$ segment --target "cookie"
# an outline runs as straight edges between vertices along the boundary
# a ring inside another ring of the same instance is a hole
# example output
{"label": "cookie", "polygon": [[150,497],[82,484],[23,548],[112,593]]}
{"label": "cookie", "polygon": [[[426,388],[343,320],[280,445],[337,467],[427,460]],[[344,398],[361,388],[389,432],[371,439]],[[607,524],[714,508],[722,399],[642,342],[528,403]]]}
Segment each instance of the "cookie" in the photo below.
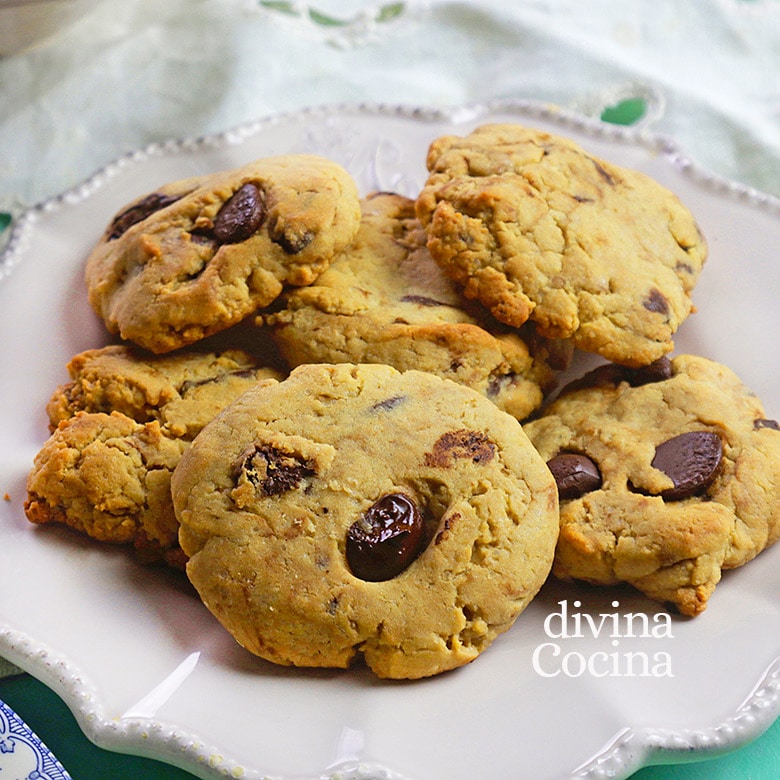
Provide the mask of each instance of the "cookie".
{"label": "cookie", "polygon": [[632,367],[648,364],[673,350],[673,335],[693,310],[691,294],[707,257],[706,243],[693,217],[674,194],[644,174],[619,167],[591,155],[570,140],[517,125],[484,125],[465,137],[443,136],[431,143],[427,157],[429,177],[417,200],[417,214],[428,232],[428,247],[433,257],[470,297],[480,300],[500,321],[516,327],[532,319],[544,337],[571,339],[576,347]]}
{"label": "cookie", "polygon": [[276,369],[259,364],[255,357],[239,349],[228,349],[221,352],[202,352],[192,349],[161,356],[150,355],[126,345],[112,345],[106,347],[88,350],[73,357],[67,367],[71,379],[56,389],[46,407],[51,431],[55,430],[58,424],[80,412],[119,412],[140,423],[158,420],[166,436],[191,440],[212,417],[256,381],[269,378],[281,379],[282,375]]}
{"label": "cookie", "polygon": [[780,425],[766,418],[763,405],[730,369],[708,359],[682,354],[671,360],[663,358],[648,367],[635,370],[608,364],[593,371],[561,393],[540,418],[525,425],[525,431],[559,481],[561,528],[553,571],[558,577],[607,585],[626,581],[653,599],[671,603],[685,616],[701,614],[721,577],[721,571],[745,564],[780,537]]}
{"label": "cookie", "polygon": [[122,414],[88,413],[81,412],[57,428],[37,454],[27,481],[26,517],[35,524],[60,523],[101,542],[134,545],[144,560],[166,560],[173,565],[181,563],[177,540],[178,528],[170,496],[170,478],[186,446],[185,441],[164,436],[157,421],[140,424]]}
{"label": "cookie", "polygon": [[357,187],[345,170],[335,163],[321,157],[301,154],[264,158],[237,169],[171,183],[130,204],[115,216],[86,263],[86,279],[89,301],[110,332],[156,353],[167,352],[223,330],[273,302],[287,285],[309,285],[351,241],[359,225],[360,215]]}
{"label": "cookie", "polygon": [[501,326],[481,307],[469,305],[431,258],[425,247],[425,235],[414,215],[414,201],[396,194],[378,193],[362,201],[362,225],[350,249],[341,254],[312,285],[285,293],[283,309],[262,319],[270,328],[282,354],[292,367],[306,363],[377,363],[390,365],[401,371],[411,369],[426,371],[471,387],[491,399],[500,408],[521,420],[538,407],[556,375],[549,362],[561,363],[557,349],[527,330],[524,337]]}
{"label": "cookie", "polygon": [[421,678],[470,663],[512,624],[540,588],[550,569],[558,529],[557,492],[554,479],[516,420],[471,389],[420,371],[399,372],[381,364],[310,364],[295,368],[284,382],[248,391],[203,429],[179,463],[171,482],[182,547],[188,557],[187,574],[207,607],[245,649],[281,665],[346,668],[361,657],[376,674],[385,678]]}
{"label": "cookie", "polygon": [[67,366],[72,380],[56,388],[47,407],[52,433],[36,457],[27,482],[26,514],[31,523],[62,523],[97,540],[117,544],[132,544],[144,561],[164,560],[173,565],[184,564],[178,544],[178,528],[170,493],[170,477],[183,452],[204,425],[227,404],[258,382],[275,381],[282,376],[237,349],[218,354],[185,351],[169,356],[144,356],[129,347],[116,345],[87,351],[74,357]]}

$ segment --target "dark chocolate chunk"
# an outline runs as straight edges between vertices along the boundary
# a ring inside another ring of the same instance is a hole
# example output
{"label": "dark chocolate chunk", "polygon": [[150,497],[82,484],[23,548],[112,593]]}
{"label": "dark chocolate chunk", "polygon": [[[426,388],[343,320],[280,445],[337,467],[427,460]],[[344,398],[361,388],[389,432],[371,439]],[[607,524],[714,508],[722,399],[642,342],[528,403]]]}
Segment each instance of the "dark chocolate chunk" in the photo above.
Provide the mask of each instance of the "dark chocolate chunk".
{"label": "dark chocolate chunk", "polygon": [[563,452],[550,459],[547,464],[555,479],[558,489],[559,499],[564,500],[578,498],[587,493],[598,489],[602,483],[601,475],[597,464],[587,456],[579,453]]}
{"label": "dark chocolate chunk", "polygon": [[348,565],[353,574],[362,580],[374,582],[389,580],[398,575],[412,563],[421,551],[424,538],[424,526],[421,514],[413,500],[402,493],[392,493],[382,497],[367,510],[347,531],[346,544],[346,556]]}
{"label": "dark chocolate chunk", "polygon": [[669,311],[669,305],[665,296],[659,291],[653,288],[643,302],[643,306],[649,311],[665,315],[668,315]]}
{"label": "dark chocolate chunk", "polygon": [[633,386],[639,386],[668,379],[672,377],[672,366],[671,361],[668,357],[664,356],[645,366],[632,369],[628,368],[624,369],[625,379]]}
{"label": "dark chocolate chunk", "polygon": [[251,445],[242,454],[235,467],[236,480],[242,475],[265,496],[277,495],[297,487],[306,479],[314,475],[315,470],[310,462],[298,455],[283,452],[267,445]]}
{"label": "dark chocolate chunk", "polygon": [[393,409],[406,400],[406,396],[394,396],[376,403],[371,406],[371,411],[388,411]]}
{"label": "dark chocolate chunk", "polygon": [[693,431],[678,435],[658,445],[651,465],[665,474],[673,481],[673,487],[662,492],[661,496],[666,500],[682,500],[699,494],[709,487],[717,475],[722,463],[722,443],[720,437],[715,433],[707,431]]}
{"label": "dark chocolate chunk", "polygon": [[451,467],[456,459],[468,459],[477,464],[489,462],[494,456],[495,450],[495,444],[482,432],[463,429],[456,431],[450,431],[441,435],[434,445],[432,452],[425,454],[425,465],[430,466],[447,468]]}
{"label": "dark chocolate chunk", "polygon": [[265,206],[263,193],[255,184],[247,183],[238,189],[222,206],[214,219],[213,234],[218,241],[223,244],[237,243],[248,239],[261,225],[265,217]]}
{"label": "dark chocolate chunk", "polygon": [[780,430],[780,425],[777,420],[769,419],[755,419],[754,422],[754,429],[757,430],[764,428],[768,428],[776,430]]}
{"label": "dark chocolate chunk", "polygon": [[277,222],[270,231],[271,240],[278,245],[289,255],[296,255],[303,251],[313,240],[315,236],[311,231],[294,232],[292,225],[287,229],[280,227]]}
{"label": "dark chocolate chunk", "polygon": [[178,200],[178,197],[166,195],[159,193],[152,193],[116,216],[109,227],[108,240],[113,240],[118,238],[126,232],[129,228]]}
{"label": "dark chocolate chunk", "polygon": [[404,302],[412,302],[422,306],[431,307],[448,306],[450,305],[425,296],[409,294],[402,296],[401,301]]}
{"label": "dark chocolate chunk", "polygon": [[609,171],[599,162],[597,160],[593,160],[594,167],[595,167],[599,175],[611,186],[615,186],[616,182],[615,179]]}

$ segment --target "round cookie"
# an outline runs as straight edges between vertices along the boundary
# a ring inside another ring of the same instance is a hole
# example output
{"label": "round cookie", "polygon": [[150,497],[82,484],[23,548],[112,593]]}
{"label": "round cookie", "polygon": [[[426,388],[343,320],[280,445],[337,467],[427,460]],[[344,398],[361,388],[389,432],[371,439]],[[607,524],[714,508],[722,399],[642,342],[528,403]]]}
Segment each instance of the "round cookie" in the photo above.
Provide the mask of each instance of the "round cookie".
{"label": "round cookie", "polygon": [[483,125],[465,137],[444,136],[431,143],[426,160],[430,175],[417,201],[417,214],[428,232],[428,247],[433,257],[470,297],[478,299],[502,322],[518,327],[531,318],[542,335],[552,338],[571,338],[577,347],[629,366],[645,365],[673,350],[673,335],[693,309],[690,296],[706,258],[706,245],[693,217],[674,194],[642,173],[624,169],[590,155],[572,141],[517,125]]}
{"label": "round cookie", "polygon": [[74,357],[67,366],[72,380],[56,389],[47,407],[52,433],[36,457],[27,482],[26,514],[31,523],[62,523],[97,540],[117,544],[131,544],[145,561],[163,560],[174,566],[183,566],[184,558],[178,545],[178,527],[170,493],[170,476],[191,439],[224,407],[255,384],[280,379],[278,371],[258,365],[256,359],[237,349],[214,354],[185,350],[169,356],[145,356],[127,346],[116,345],[87,351]]}
{"label": "round cookie", "polygon": [[721,577],[721,571],[747,563],[780,536],[780,425],[767,419],[761,403],[730,369],[701,357],[681,354],[670,361],[667,357],[639,370],[610,365],[600,367],[565,389],[540,418],[525,425],[526,432],[559,481],[561,528],[553,571],[560,578],[582,580],[598,584],[630,583],[649,597],[674,604],[681,613],[692,616],[702,612]]}
{"label": "round cookie", "polygon": [[414,201],[396,194],[378,193],[362,201],[362,223],[355,240],[312,285],[285,293],[283,309],[262,319],[271,328],[281,353],[292,367],[306,363],[382,363],[403,370],[414,369],[426,371],[473,388],[520,420],[536,409],[555,378],[549,363],[559,359],[556,346],[534,336],[533,328],[511,333],[477,306],[468,304],[426,251],[424,233],[414,215]]}
{"label": "round cookie", "polygon": [[189,559],[186,572],[208,608],[247,650],[277,664],[320,667],[347,667],[361,656],[377,675],[387,678],[421,678],[471,662],[511,625],[540,588],[549,571],[558,530],[557,491],[552,475],[526,438],[518,422],[471,389],[420,371],[399,372],[385,365],[322,365],[299,366],[281,383],[250,390],[204,428],[175,470],[172,488],[182,547]]}
{"label": "round cookie", "polygon": [[117,214],[86,262],[86,281],[90,303],[111,332],[159,354],[167,352],[227,328],[275,300],[286,285],[308,285],[353,238],[360,221],[357,187],[345,170],[335,163],[317,156],[301,154],[260,159],[241,168],[171,183],[136,201]]}

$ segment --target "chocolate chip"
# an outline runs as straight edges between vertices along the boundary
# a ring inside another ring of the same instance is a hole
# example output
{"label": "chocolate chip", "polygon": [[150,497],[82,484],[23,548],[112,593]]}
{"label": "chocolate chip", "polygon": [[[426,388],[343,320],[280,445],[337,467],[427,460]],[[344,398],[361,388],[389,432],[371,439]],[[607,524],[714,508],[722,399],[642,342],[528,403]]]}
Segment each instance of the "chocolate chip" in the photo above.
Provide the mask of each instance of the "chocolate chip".
{"label": "chocolate chip", "polygon": [[242,454],[236,465],[235,472],[237,480],[242,475],[265,496],[277,495],[298,487],[302,481],[315,474],[312,464],[306,459],[298,455],[286,453],[266,445],[251,445]]}
{"label": "chocolate chip", "polygon": [[599,174],[609,185],[614,186],[616,183],[615,179],[610,172],[606,170],[604,166],[596,160],[593,161],[594,166]]}
{"label": "chocolate chip", "polygon": [[214,219],[213,232],[216,239],[223,244],[237,243],[246,240],[260,227],[265,217],[265,206],[263,193],[255,184],[247,183],[237,190],[222,206]]}
{"label": "chocolate chip", "polygon": [[277,223],[270,232],[271,240],[282,248],[288,255],[296,255],[303,251],[314,239],[314,233],[307,231],[296,233],[290,228],[286,229],[280,228]]}
{"label": "chocolate chip", "polygon": [[694,431],[681,434],[658,445],[651,465],[665,474],[673,481],[673,487],[661,492],[663,499],[672,501],[685,499],[703,492],[711,484],[717,475],[722,463],[722,445],[720,437],[716,433],[705,431]]}
{"label": "chocolate chip", "polygon": [[346,556],[348,565],[353,574],[361,580],[376,582],[392,579],[406,569],[420,553],[424,537],[424,526],[421,514],[413,500],[402,493],[392,493],[384,496],[371,506],[347,531],[346,544]]}
{"label": "chocolate chip", "polygon": [[152,193],[130,207],[115,217],[109,227],[108,240],[113,240],[118,238],[126,232],[129,228],[178,200],[178,197],[166,195],[159,193]]}
{"label": "chocolate chip", "polygon": [[758,430],[763,428],[767,428],[776,430],[780,430],[780,425],[777,420],[769,419],[755,419],[753,429]]}
{"label": "chocolate chip", "polygon": [[578,498],[589,492],[598,489],[602,483],[601,475],[597,464],[587,456],[582,454],[563,452],[555,456],[546,463],[554,477],[558,488],[559,499],[564,500]]}
{"label": "chocolate chip", "polygon": [[428,466],[450,468],[456,459],[468,459],[477,464],[489,462],[495,455],[495,444],[482,432],[463,429],[444,433],[436,442],[431,452],[426,454],[424,462]]}
{"label": "chocolate chip", "polygon": [[643,306],[650,312],[668,315],[669,311],[669,305],[667,299],[660,291],[653,288],[643,302]]}
{"label": "chocolate chip", "polygon": [[632,369],[628,368],[624,369],[625,379],[633,386],[639,386],[669,379],[672,375],[672,366],[671,361],[668,357],[664,356],[645,366]]}
{"label": "chocolate chip", "polygon": [[411,302],[422,306],[431,307],[448,306],[448,304],[439,301],[425,296],[409,294],[410,295],[404,295],[400,300],[403,302]]}
{"label": "chocolate chip", "polygon": [[375,412],[378,411],[388,411],[393,409],[406,400],[406,396],[395,396],[376,403],[371,406],[371,411]]}

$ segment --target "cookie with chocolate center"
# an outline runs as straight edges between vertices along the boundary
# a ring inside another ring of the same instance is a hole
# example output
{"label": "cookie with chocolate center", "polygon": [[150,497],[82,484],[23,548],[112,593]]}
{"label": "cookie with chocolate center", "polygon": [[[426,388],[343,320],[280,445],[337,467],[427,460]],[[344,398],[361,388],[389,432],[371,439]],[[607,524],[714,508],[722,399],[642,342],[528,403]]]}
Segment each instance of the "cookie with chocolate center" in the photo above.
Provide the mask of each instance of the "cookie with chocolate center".
{"label": "cookie with chocolate center", "polygon": [[473,661],[501,633],[509,629],[540,588],[549,571],[558,531],[557,491],[554,479],[516,421],[474,390],[421,371],[400,372],[385,365],[311,364],[295,368],[285,381],[248,391],[203,429],[178,464],[171,483],[182,549],[188,555],[187,574],[208,608],[244,648],[278,665],[346,668],[362,657],[375,674],[387,678],[423,678]]}
{"label": "cookie with chocolate center", "polygon": [[559,577],[607,585],[626,581],[654,599],[672,603],[684,615],[702,613],[724,570],[744,565],[780,537],[780,425],[767,417],[761,402],[728,367],[700,357],[682,354],[671,360],[663,358],[646,368],[636,370],[613,365],[602,366],[566,388],[541,416],[524,427],[558,482],[561,505],[561,529],[553,572]]}
{"label": "cookie with chocolate center", "polygon": [[156,353],[165,353],[225,329],[273,302],[286,286],[310,284],[351,241],[359,225],[360,214],[356,184],[341,166],[317,155],[294,154],[260,159],[237,169],[170,183],[124,207],[113,219],[87,261],[86,280],[90,304],[103,319],[109,331]]}

